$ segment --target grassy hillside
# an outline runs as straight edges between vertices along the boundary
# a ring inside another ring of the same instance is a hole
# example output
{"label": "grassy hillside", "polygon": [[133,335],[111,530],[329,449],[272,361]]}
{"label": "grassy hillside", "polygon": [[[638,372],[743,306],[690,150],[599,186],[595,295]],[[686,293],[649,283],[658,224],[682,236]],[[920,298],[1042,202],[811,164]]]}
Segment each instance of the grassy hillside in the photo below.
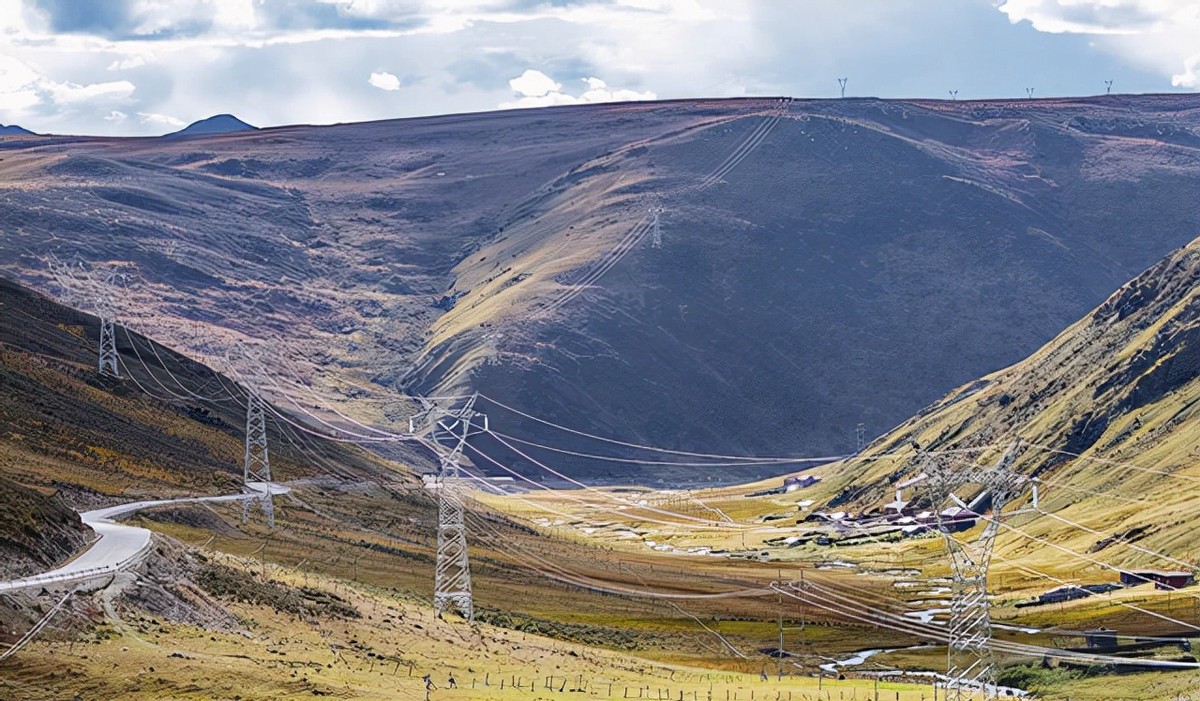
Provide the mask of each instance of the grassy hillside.
{"label": "grassy hillside", "polygon": [[[290,127],[188,139],[25,139],[6,146],[0,172],[6,205],[0,216],[0,259],[8,272],[48,290],[43,255],[136,265],[146,282],[121,296],[128,316],[172,345],[215,356],[240,336],[270,339],[332,408],[388,426],[396,391],[455,392],[473,387],[540,417],[637,442],[724,453],[835,454],[847,452],[858,421],[874,435],[957,385],[1025,357],[1122,283],[1200,230],[1193,194],[1200,185],[1200,139],[1195,95],[994,102],[710,100],[587,106],[319,127]],[[496,428],[546,442],[546,429],[492,406]],[[614,468],[558,457],[561,467],[597,476]],[[579,450],[584,444],[556,435],[561,447]]]}
{"label": "grassy hillside", "polygon": [[[145,497],[232,493],[240,490],[245,395],[233,382],[138,335],[117,332],[124,378],[100,377],[96,371],[97,319],[64,307],[8,281],[0,280],[0,502],[5,504],[6,517],[0,521],[0,540],[7,555],[0,577],[60,561],[70,555],[90,534],[65,505],[79,509]],[[297,429],[273,418],[268,430],[274,477],[281,480],[324,476],[332,470],[353,477],[384,475],[400,483],[412,475],[388,471],[381,460],[361,450],[308,439]],[[187,395],[174,377],[198,395]]]}
{"label": "grassy hillside", "polygon": [[[889,500],[894,485],[922,471],[912,444],[928,450],[977,445],[997,445],[982,452],[981,460],[994,461],[1008,439],[1019,438],[1029,443],[1015,464],[1021,472],[1041,479],[1042,508],[1091,530],[1085,530],[1045,516],[1022,525],[1023,530],[1115,565],[1176,569],[1185,563],[1200,563],[1200,548],[1191,537],[1192,521],[1200,506],[1194,487],[1200,479],[1197,440],[1200,418],[1200,239],[1173,253],[1118,290],[1109,299],[1026,360],[961,387],[876,441],[860,458],[827,468],[835,477],[829,490],[859,505],[877,505]],[[1101,575],[1101,568],[1051,549],[1030,549],[1031,542],[1017,535],[1001,533],[1002,552],[1029,562],[1042,560],[1061,570],[1082,569]],[[1151,555],[1152,550],[1183,561],[1175,562]]]}

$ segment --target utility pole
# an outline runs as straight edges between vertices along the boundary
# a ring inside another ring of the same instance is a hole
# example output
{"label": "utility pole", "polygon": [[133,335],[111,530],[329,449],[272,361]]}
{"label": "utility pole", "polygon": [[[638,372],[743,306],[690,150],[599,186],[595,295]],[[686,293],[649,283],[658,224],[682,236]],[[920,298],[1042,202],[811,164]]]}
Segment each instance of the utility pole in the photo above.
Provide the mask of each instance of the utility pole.
{"label": "utility pole", "polygon": [[845,91],[848,80],[845,76],[837,79],[839,85],[840,91],[840,97],[843,98],[845,97]]}
{"label": "utility pole", "polygon": [[434,588],[434,607],[438,616],[454,607],[467,621],[473,621],[473,597],[464,519],[463,488],[460,460],[468,438],[488,430],[487,416],[473,409],[478,395],[472,395],[462,407],[452,410],[430,405],[420,414],[410,419],[409,431],[438,455],[440,464],[436,482],[438,493],[438,512],[437,549]]}
{"label": "utility pole", "polygon": [[247,405],[244,462],[244,476],[243,493],[248,494],[262,494],[256,499],[247,498],[243,502],[243,524],[248,522],[252,501],[259,501],[264,511],[269,528],[274,528],[273,500],[271,490],[271,473],[267,440],[266,419],[263,400],[253,388],[247,388]]}
{"label": "utility pole", "polygon": [[782,681],[782,675],[784,652],[783,602],[782,601],[782,589],[783,583],[782,570],[780,569],[777,574],[778,578],[777,593],[778,623],[778,640],[777,657],[778,661],[777,670],[777,681]]}
{"label": "utility pole", "polygon": [[661,248],[662,244],[660,221],[660,216],[663,211],[662,207],[656,207],[651,210],[653,214],[653,225],[652,248],[656,249]]}
{"label": "utility pole", "polygon": [[[1020,449],[1020,441],[1013,441],[997,465],[990,467],[956,464],[954,459],[925,459],[925,485],[929,491],[939,530],[943,535],[952,569],[952,599],[948,626],[947,679],[944,701],[968,701],[979,690],[988,701],[996,698],[996,665],[991,649],[992,634],[987,587],[988,570],[1003,507],[1013,498],[1024,479],[1011,470]],[[950,532],[958,520],[944,516],[941,509],[948,499],[963,508],[967,505],[954,493],[967,483],[977,485],[990,496],[993,515],[981,533],[974,540],[958,541]]]}

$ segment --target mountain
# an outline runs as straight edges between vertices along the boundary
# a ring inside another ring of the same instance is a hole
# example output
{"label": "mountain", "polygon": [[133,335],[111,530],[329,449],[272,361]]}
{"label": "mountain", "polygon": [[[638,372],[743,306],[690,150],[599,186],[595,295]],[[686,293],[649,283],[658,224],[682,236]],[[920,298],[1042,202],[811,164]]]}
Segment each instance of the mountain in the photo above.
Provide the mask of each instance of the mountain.
{"label": "mountain", "polygon": [[[400,392],[455,395],[477,390],[529,415],[622,441],[712,454],[837,455],[851,451],[856,423],[877,435],[960,384],[1025,358],[1125,282],[1200,231],[1200,95],[974,102],[750,99],[611,104],[434,117],[320,127],[283,127],[206,140],[84,139],[18,145],[0,165],[0,177],[22,186],[6,190],[0,229],[22,235],[0,237],[0,268],[41,290],[53,289],[42,259],[47,255],[136,265],[144,283],[120,294],[121,303],[159,339],[196,354],[246,336],[266,340],[313,411],[319,405],[394,431],[411,408],[395,401]],[[560,431],[482,400],[497,432],[564,450],[646,460],[646,453]],[[588,477],[677,478],[653,465],[612,465],[530,447],[529,455]],[[476,444],[505,466],[535,472],[527,459],[486,441]],[[701,478],[741,479],[767,469],[701,470]]]}
{"label": "mountain", "polygon": [[222,134],[257,130],[258,128],[247,123],[230,114],[220,114],[201,120],[197,121],[178,131],[169,133],[165,136],[174,137]]}
{"label": "mountain", "polygon": [[23,135],[34,135],[34,133],[17,125],[6,125],[0,124],[0,136]]}
{"label": "mountain", "polygon": [[[878,440],[858,459],[829,468],[836,475],[841,500],[854,500],[865,506],[889,499],[892,487],[922,470],[910,445],[914,442],[926,451],[1006,442],[1015,437],[1026,442],[1015,469],[1042,480],[1041,503],[1056,516],[1034,521],[1024,529],[1083,553],[1105,550],[1104,559],[1118,565],[1165,567],[1163,560],[1148,556],[1151,550],[1190,560],[1200,557],[1200,547],[1194,541],[1190,516],[1200,505],[1193,486],[1200,478],[1200,464],[1195,460],[1200,401],[1200,242],[1199,238],[1145,271],[1025,360],[955,390]],[[1141,547],[1107,549],[1117,539]],[[1081,523],[1095,531],[1082,530],[1070,524]]]}

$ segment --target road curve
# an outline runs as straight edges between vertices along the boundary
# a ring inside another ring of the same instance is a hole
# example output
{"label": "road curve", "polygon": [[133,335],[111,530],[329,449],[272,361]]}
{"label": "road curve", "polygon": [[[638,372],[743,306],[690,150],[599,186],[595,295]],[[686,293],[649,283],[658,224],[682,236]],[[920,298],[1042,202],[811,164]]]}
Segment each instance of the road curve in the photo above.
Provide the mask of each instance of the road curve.
{"label": "road curve", "polygon": [[273,494],[282,494],[291,490],[287,487],[276,483],[255,482],[246,485],[256,492],[208,497],[194,497],[134,502],[80,513],[82,521],[100,536],[87,550],[63,566],[40,574],[13,580],[0,582],[0,592],[10,591],[54,583],[78,581],[114,572],[130,564],[147,550],[150,544],[151,533],[148,529],[116,523],[113,518],[147,508],[175,504],[233,501],[256,498],[268,489]]}

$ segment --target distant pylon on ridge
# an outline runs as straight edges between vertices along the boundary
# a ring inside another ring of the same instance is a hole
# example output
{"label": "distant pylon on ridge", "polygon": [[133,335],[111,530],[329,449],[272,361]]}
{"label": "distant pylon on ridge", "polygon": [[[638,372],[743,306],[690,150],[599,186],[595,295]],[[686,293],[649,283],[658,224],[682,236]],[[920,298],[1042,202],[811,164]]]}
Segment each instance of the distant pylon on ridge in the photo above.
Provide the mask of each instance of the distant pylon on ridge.
{"label": "distant pylon on ridge", "polygon": [[866,446],[865,429],[865,424],[860,422],[856,427],[856,454],[861,454]]}
{"label": "distant pylon on ridge", "polygon": [[840,97],[843,98],[845,97],[845,92],[848,81],[847,77],[837,78],[840,90]]}

